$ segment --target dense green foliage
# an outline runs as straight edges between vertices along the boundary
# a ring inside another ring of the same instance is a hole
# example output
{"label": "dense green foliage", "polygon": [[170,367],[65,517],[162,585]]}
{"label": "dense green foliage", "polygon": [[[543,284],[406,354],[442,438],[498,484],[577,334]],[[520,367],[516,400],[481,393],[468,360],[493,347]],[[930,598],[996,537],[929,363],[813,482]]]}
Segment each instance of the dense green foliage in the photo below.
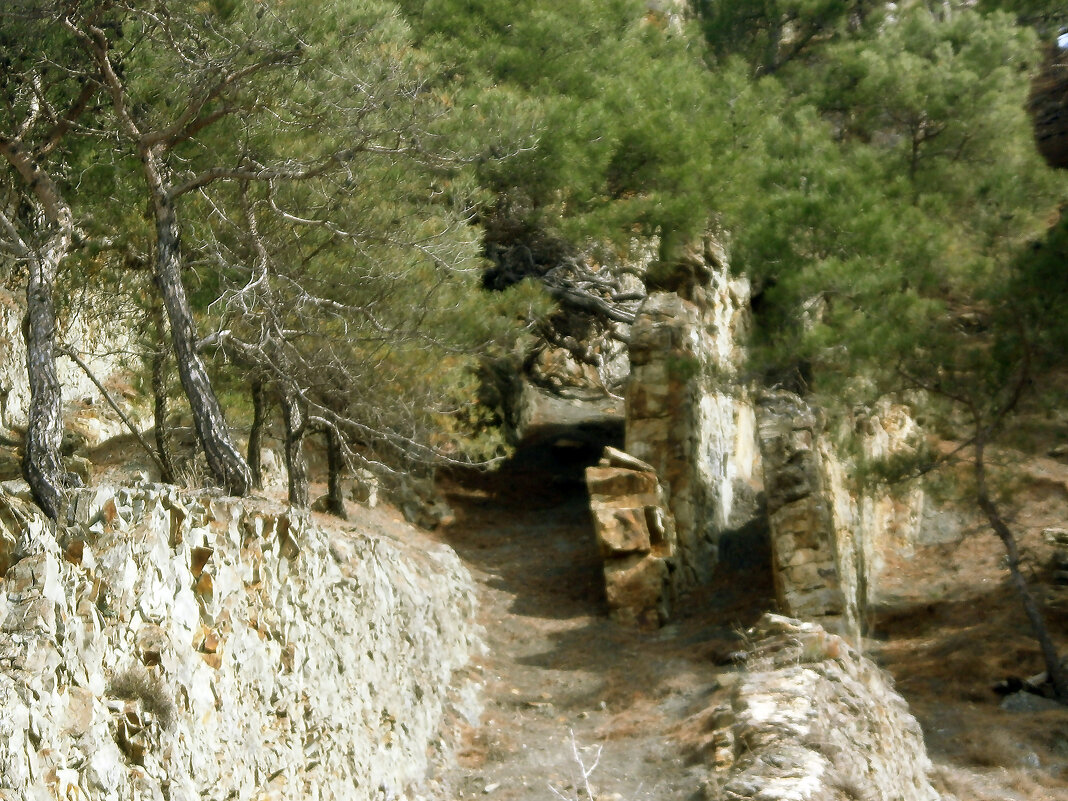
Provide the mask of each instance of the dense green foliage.
{"label": "dense green foliage", "polygon": [[[1056,258],[1060,233],[1041,249],[1031,250],[1064,194],[1064,180],[1036,157],[1023,107],[1030,75],[1065,14],[1056,2],[882,3],[865,0],[697,0],[686,9],[631,0],[544,3],[533,0],[319,0],[311,4],[225,0],[187,4],[85,0],[41,16],[38,3],[13,3],[0,12],[5,136],[44,98],[61,110],[94,86],[86,106],[45,161],[67,193],[78,227],[78,246],[62,266],[75,285],[89,275],[134,297],[144,296],[158,233],[144,211],[154,202],[141,177],[148,136],[180,221],[185,278],[216,381],[237,388],[253,374],[296,389],[320,420],[343,429],[358,448],[390,460],[491,455],[498,441],[482,437],[492,414],[470,411],[479,360],[507,351],[550,307],[530,281],[502,295],[479,291],[480,281],[499,290],[589,253],[625,252],[638,240],[656,237],[666,267],[710,226],[729,234],[734,268],[753,277],[758,297],[758,339],[765,362],[835,404],[921,384],[984,397],[1000,409],[1021,361],[1055,370],[1064,327],[1046,312],[1064,301]],[[1,201],[13,220],[33,221],[19,206],[32,205],[8,162]],[[1037,287],[1054,296],[1037,305]]]}
{"label": "dense green foliage", "polygon": [[[1037,158],[1023,106],[1038,52],[1033,34],[1008,15],[959,8],[952,14],[934,13],[919,4],[900,8],[892,19],[871,14],[847,36],[840,29],[808,43],[805,58],[746,85],[745,91],[767,111],[750,119],[744,169],[753,185],[723,206],[728,228],[735,234],[734,264],[764,284],[762,333],[772,361],[804,364],[825,404],[856,401],[842,394],[851,387],[870,399],[873,392],[909,388],[918,373],[941,369],[932,351],[936,328],[947,354],[974,349],[974,333],[958,325],[961,314],[985,314],[1012,302],[1014,266],[1027,261],[1019,255],[1029,239],[1040,234],[1064,193],[1064,180]],[[994,354],[986,340],[976,351]]]}

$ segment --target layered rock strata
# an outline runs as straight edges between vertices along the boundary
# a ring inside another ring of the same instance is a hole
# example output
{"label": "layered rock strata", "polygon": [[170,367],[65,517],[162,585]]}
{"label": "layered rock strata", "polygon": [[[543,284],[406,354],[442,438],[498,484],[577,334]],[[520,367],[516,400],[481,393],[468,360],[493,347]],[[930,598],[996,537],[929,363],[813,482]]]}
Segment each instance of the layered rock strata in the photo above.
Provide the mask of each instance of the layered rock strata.
{"label": "layered rock strata", "polygon": [[717,561],[719,539],[726,531],[742,526],[757,514],[755,501],[759,479],[759,454],[756,447],[754,410],[745,388],[736,380],[736,370],[744,360],[743,342],[748,323],[749,282],[730,276],[723,251],[713,238],[707,238],[702,252],[689,254],[682,262],[672,291],[654,292],[645,300],[632,327],[629,348],[631,371],[626,390],[626,451],[654,467],[668,491],[670,508],[676,520],[679,551],[675,582],[679,592],[709,581]]}
{"label": "layered rock strata", "polygon": [[607,602],[615,618],[626,623],[656,625],[665,621],[670,614],[673,598],[670,574],[675,567],[676,543],[675,523],[667,504],[667,497],[652,466],[613,448],[607,448],[598,466],[586,468],[586,478],[598,547],[603,560]]}
{"label": "layered rock strata", "polygon": [[862,600],[865,596],[862,556],[851,527],[836,521],[825,480],[826,466],[820,451],[820,422],[814,410],[799,396],[785,391],[765,392],[760,399],[759,433],[776,592],[780,610],[787,615],[821,622],[826,628],[848,636],[855,643],[860,643]]}
{"label": "layered rock strata", "polygon": [[752,641],[747,664],[727,704],[706,713],[714,730],[708,737],[716,772],[703,788],[708,801],[940,801],[928,778],[930,766],[920,727],[888,676],[839,637],[826,632],[818,625],[767,614],[749,633]]}
{"label": "layered rock strata", "polygon": [[6,489],[0,495],[7,563],[0,594],[0,799],[375,799],[416,796],[439,741],[454,676],[477,646],[471,579],[450,550],[415,539],[414,531],[370,514],[358,530],[328,532],[283,508],[144,485],[120,490],[82,490],[72,506],[72,522],[59,541],[29,505]]}

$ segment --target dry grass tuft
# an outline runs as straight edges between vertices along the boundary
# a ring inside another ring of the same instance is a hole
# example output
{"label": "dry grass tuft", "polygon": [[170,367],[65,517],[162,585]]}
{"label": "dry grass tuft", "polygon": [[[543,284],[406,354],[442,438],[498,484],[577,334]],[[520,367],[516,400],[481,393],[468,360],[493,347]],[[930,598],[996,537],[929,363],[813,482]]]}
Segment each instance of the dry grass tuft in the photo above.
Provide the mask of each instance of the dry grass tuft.
{"label": "dry grass tuft", "polygon": [[145,711],[155,716],[164,730],[170,729],[176,721],[177,709],[169,688],[159,676],[155,675],[139,664],[135,664],[113,675],[109,684],[108,694],[114,697],[131,701],[140,701]]}

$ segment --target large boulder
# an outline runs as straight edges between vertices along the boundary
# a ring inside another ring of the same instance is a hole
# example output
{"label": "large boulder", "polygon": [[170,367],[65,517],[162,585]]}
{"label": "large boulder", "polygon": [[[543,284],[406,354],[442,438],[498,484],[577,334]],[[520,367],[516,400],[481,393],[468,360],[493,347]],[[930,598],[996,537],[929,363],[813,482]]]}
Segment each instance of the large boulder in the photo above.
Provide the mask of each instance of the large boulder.
{"label": "large boulder", "polygon": [[714,771],[703,789],[706,800],[713,801],[940,801],[929,781],[930,761],[925,750],[922,732],[903,698],[894,690],[890,678],[842,639],[816,625],[768,613],[748,634],[751,644],[744,671],[727,704],[706,713],[714,729],[707,739],[707,754]]}

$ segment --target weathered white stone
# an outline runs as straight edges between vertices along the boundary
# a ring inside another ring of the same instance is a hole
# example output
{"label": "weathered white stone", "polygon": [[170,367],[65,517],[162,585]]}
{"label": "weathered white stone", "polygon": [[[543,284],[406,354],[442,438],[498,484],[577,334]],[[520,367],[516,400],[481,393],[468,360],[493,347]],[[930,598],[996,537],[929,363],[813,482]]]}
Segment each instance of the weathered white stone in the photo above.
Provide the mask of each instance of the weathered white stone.
{"label": "weathered white stone", "polygon": [[673,291],[652,292],[643,303],[631,330],[629,346],[631,372],[626,391],[626,451],[651,464],[669,492],[669,505],[676,521],[680,567],[672,575],[678,592],[709,580],[718,558],[718,541],[725,532],[742,526],[756,516],[760,456],[755,444],[753,407],[746,390],[735,377],[745,358],[745,339],[749,325],[749,285],[747,279],[731,277],[724,250],[714,236],[706,236],[699,247],[683,254],[677,273],[661,282]]}
{"label": "weathered white stone", "polygon": [[373,538],[353,531],[329,534],[281,508],[207,496],[192,498],[170,489],[146,486],[118,491],[112,499],[88,490],[75,499],[87,508],[74,540],[84,541],[80,563],[66,560],[42,523],[34,535],[39,547],[8,570],[0,586],[0,787],[23,798],[140,799],[371,799],[386,785],[400,798],[415,794],[429,764],[428,747],[438,741],[453,675],[478,645],[471,581],[452,551],[420,541],[413,548],[392,537]]}
{"label": "weathered white stone", "polygon": [[745,672],[733,691],[729,710],[718,710],[715,720],[720,729],[712,739],[719,744],[714,767],[720,769],[705,786],[705,796],[711,801],[851,801],[860,797],[877,801],[938,801],[939,797],[928,781],[930,762],[924,749],[921,729],[888,678],[877,667],[857,653],[846,641],[813,624],[767,614],[749,634],[753,643]]}

